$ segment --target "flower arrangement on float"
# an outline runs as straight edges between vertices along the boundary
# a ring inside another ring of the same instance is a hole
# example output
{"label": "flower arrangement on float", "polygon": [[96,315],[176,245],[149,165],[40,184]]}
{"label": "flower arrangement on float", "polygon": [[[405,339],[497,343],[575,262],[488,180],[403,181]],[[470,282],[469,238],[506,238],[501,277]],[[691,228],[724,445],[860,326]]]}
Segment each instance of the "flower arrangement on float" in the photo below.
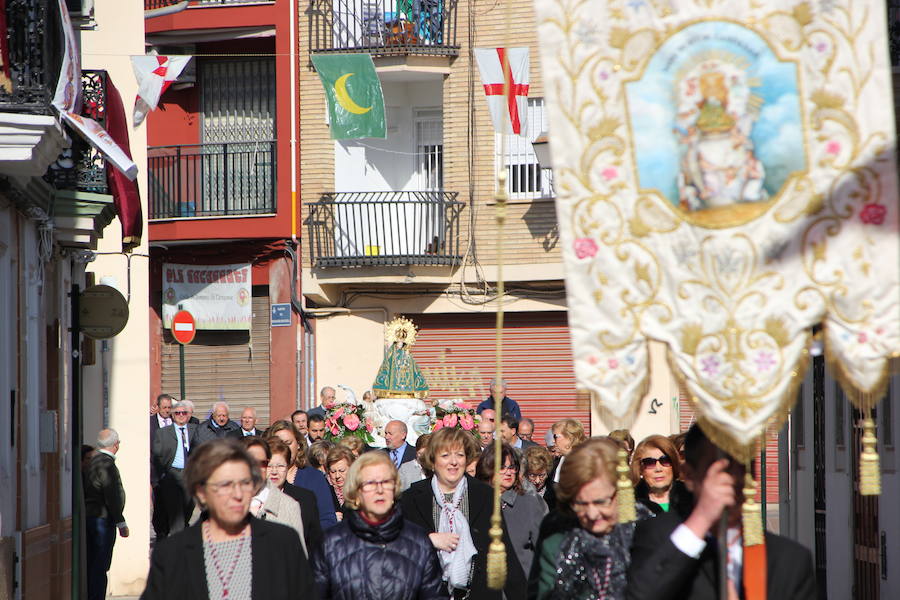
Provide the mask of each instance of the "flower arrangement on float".
{"label": "flower arrangement on float", "polygon": [[438,400],[434,405],[435,416],[432,428],[432,432],[440,429],[449,427],[462,429],[475,435],[477,434],[475,412],[471,405],[460,400]]}
{"label": "flower arrangement on float", "polygon": [[358,437],[367,444],[375,441],[371,433],[375,427],[372,419],[366,416],[365,406],[351,402],[324,403],[325,415],[325,439],[334,442],[348,436]]}

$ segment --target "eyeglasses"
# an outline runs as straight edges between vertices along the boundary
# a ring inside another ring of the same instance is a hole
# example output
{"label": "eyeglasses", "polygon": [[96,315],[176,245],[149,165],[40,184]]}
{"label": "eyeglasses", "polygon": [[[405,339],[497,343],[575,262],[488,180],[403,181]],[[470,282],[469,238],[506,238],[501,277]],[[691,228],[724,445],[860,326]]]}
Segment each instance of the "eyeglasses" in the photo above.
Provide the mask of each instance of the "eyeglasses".
{"label": "eyeglasses", "polygon": [[548,476],[547,471],[542,473],[527,473],[527,477],[530,481],[537,482],[541,482],[545,480]]}
{"label": "eyeglasses", "polygon": [[277,471],[286,470],[289,466],[285,464],[273,464],[269,463],[268,468],[271,470]]}
{"label": "eyeglasses", "polygon": [[571,503],[572,510],[579,515],[586,513],[591,506],[601,509],[610,507],[617,496],[615,491],[610,497],[586,502],[574,500]]}
{"label": "eyeglasses", "polygon": [[252,478],[231,481],[211,483],[208,482],[203,485],[213,494],[219,496],[224,496],[230,493],[237,488],[244,492],[249,492],[253,491],[255,487],[255,483]]}
{"label": "eyeglasses", "polygon": [[663,467],[671,467],[672,463],[671,459],[666,455],[657,458],[651,457],[645,457],[640,460],[641,467],[644,469],[648,469],[655,468],[657,462]]}
{"label": "eyeglasses", "polygon": [[364,492],[371,492],[376,490],[380,487],[386,490],[394,490],[396,483],[392,478],[387,480],[378,480],[366,481],[361,484],[360,489]]}
{"label": "eyeglasses", "polygon": [[175,410],[177,411],[172,411],[172,414],[178,415],[181,414],[188,414],[188,412],[184,410]]}

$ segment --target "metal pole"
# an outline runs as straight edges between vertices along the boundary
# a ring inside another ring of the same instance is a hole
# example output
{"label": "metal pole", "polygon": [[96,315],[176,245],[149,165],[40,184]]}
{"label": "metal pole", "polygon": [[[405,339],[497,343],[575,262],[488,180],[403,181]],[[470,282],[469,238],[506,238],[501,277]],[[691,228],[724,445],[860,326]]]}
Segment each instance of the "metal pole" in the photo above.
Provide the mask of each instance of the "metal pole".
{"label": "metal pole", "polygon": [[185,353],[184,344],[179,343],[179,362],[180,384],[180,400],[183,401],[186,399],[185,392]]}
{"label": "metal pole", "polygon": [[74,284],[70,291],[71,326],[70,330],[71,360],[72,428],[72,447],[71,452],[73,503],[72,536],[72,576],[71,580],[72,598],[82,598],[82,575],[85,569],[83,514],[83,489],[80,455],[83,436],[83,422],[81,400],[80,314],[80,285]]}

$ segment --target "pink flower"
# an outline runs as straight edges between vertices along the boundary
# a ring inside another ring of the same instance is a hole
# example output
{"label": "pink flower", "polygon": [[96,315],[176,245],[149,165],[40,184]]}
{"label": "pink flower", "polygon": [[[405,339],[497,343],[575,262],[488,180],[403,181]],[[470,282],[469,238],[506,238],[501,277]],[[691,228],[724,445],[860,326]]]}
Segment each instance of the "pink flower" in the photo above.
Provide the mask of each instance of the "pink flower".
{"label": "pink flower", "polygon": [[441,419],[437,419],[433,427],[433,431],[436,431],[444,427],[442,420]]}
{"label": "pink flower", "polygon": [[458,421],[458,416],[452,413],[444,416],[443,421],[444,426],[452,428],[456,426]]}
{"label": "pink flower", "polygon": [[614,358],[610,358],[608,361],[608,365],[610,369],[615,369],[619,366],[618,360]]}
{"label": "pink flower", "polygon": [[359,426],[361,422],[358,416],[354,414],[350,414],[343,417],[343,422],[346,427],[351,431],[355,431]]}
{"label": "pink flower", "polygon": [[469,414],[465,414],[460,416],[459,423],[462,428],[467,431],[471,431],[474,427],[474,418]]}
{"label": "pink flower", "polygon": [[367,431],[371,433],[374,427],[373,420],[372,422],[371,418],[366,418],[365,421],[365,427]]}
{"label": "pink flower", "polygon": [[341,417],[344,413],[344,407],[342,406],[337,409],[333,415],[334,419],[337,419]]}
{"label": "pink flower", "polygon": [[330,417],[325,419],[325,425],[326,429],[330,429],[335,426],[335,420]]}
{"label": "pink flower", "polygon": [[577,258],[582,259],[595,256],[598,251],[598,247],[595,241],[590,238],[577,238],[574,243],[574,248]]}
{"label": "pink flower", "polygon": [[336,424],[331,428],[330,432],[331,430],[332,435],[336,436],[339,435],[340,431]]}
{"label": "pink flower", "polygon": [[882,225],[887,211],[886,207],[880,204],[875,203],[871,203],[864,206],[862,211],[860,213],[860,219],[864,224]]}
{"label": "pink flower", "polygon": [[827,143],[826,148],[826,153],[833,155],[837,155],[841,149],[841,143],[835,140],[832,140]]}
{"label": "pink flower", "polygon": [[617,169],[613,167],[607,167],[601,171],[601,176],[607,181],[609,181],[616,178],[618,175]]}
{"label": "pink flower", "polygon": [[323,405],[326,410],[331,410],[335,405],[335,403],[330,401],[326,402]]}
{"label": "pink flower", "polygon": [[867,342],[867,337],[866,333],[862,332],[858,334],[858,342],[862,344]]}
{"label": "pink flower", "polygon": [[468,403],[460,401],[461,402],[455,402],[454,405],[458,408],[464,410],[469,410],[472,408],[471,407]]}

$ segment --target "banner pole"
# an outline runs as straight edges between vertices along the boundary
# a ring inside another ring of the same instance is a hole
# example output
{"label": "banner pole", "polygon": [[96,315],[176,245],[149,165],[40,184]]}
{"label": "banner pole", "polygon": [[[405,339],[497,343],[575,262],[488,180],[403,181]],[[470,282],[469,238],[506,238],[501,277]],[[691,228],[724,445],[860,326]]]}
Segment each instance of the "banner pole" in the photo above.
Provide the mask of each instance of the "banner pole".
{"label": "banner pole", "polygon": [[185,351],[184,344],[179,343],[179,362],[180,384],[180,400],[183,401],[186,399],[185,394]]}

